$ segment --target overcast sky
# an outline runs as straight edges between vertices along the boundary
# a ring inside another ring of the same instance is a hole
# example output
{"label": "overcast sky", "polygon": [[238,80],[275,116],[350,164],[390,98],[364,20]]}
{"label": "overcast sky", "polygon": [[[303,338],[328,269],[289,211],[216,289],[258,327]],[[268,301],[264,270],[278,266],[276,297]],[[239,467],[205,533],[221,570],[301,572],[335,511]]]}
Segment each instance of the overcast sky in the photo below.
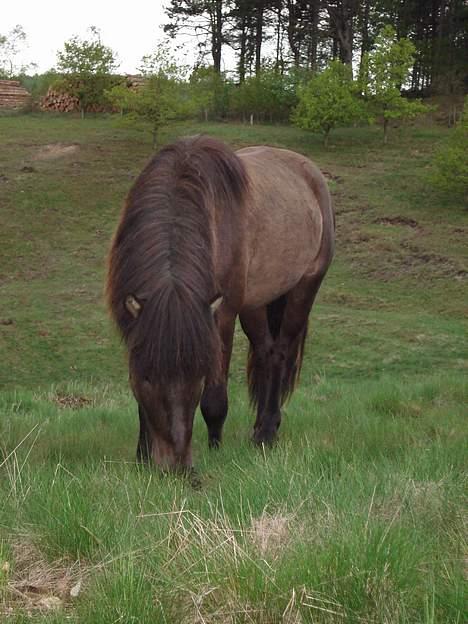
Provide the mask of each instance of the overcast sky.
{"label": "overcast sky", "polygon": [[[162,26],[167,20],[164,13],[164,7],[168,1],[131,0],[122,4],[115,0],[79,0],[75,2],[64,0],[17,0],[17,2],[2,2],[0,29],[0,34],[5,35],[19,23],[26,31],[28,47],[21,58],[22,62],[35,62],[38,66],[37,72],[44,72],[55,65],[57,51],[62,49],[64,41],[75,35],[85,38],[89,36],[88,28],[92,25],[100,29],[102,42],[110,47],[117,53],[120,64],[118,71],[122,73],[135,73],[143,56],[154,51],[157,43],[163,36]],[[185,62],[191,63],[195,58],[185,58]]]}

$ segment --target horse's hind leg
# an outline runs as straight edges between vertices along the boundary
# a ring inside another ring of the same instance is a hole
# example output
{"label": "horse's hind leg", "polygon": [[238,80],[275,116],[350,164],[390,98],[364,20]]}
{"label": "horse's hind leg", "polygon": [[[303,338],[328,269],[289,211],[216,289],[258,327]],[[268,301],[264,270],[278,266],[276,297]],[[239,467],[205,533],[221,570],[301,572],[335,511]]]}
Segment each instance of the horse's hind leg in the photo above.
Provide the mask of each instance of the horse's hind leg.
{"label": "horse's hind leg", "polygon": [[271,373],[272,375],[271,357],[274,340],[272,333],[274,323],[269,318],[267,306],[245,310],[240,314],[241,325],[250,342],[250,347],[248,359],[248,381],[250,398],[252,403],[256,408],[257,414],[254,428],[255,432],[261,425],[264,416],[265,410],[269,409],[268,405],[270,396],[270,389],[272,382]]}
{"label": "horse's hind leg", "polygon": [[[281,406],[294,389],[300,370],[302,361],[304,344],[307,333],[307,326],[309,314],[323,277],[314,276],[302,279],[297,286],[287,293],[286,300],[279,328],[273,338],[273,342],[263,363],[261,401],[257,402],[258,408],[253,437],[254,442],[267,444],[273,442],[276,437],[281,420]],[[260,363],[254,349],[250,357],[249,367],[257,368]]]}
{"label": "horse's hind leg", "polygon": [[229,311],[223,308],[223,303],[217,313],[217,325],[220,336],[222,349],[221,360],[221,368],[213,377],[205,379],[205,387],[201,399],[200,406],[202,414],[208,429],[208,442],[210,448],[216,448],[221,444],[222,431],[228,410],[227,380],[232,349],[236,314]]}

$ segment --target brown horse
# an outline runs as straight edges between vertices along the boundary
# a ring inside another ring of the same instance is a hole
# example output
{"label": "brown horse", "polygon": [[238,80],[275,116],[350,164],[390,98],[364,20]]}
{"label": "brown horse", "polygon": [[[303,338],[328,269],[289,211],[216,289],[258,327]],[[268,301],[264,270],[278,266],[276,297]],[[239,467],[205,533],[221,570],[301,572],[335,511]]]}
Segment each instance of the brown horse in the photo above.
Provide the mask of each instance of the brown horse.
{"label": "brown horse", "polygon": [[164,148],[152,158],[129,192],[110,251],[107,292],[110,311],[128,347],[130,383],[139,407],[140,431],[136,457],[141,461],[153,459],[156,464],[172,467],[191,467],[191,442],[194,413],[199,402],[206,423],[210,448],[219,445],[228,409],[227,382],[236,316],[249,340],[248,377],[250,395],[257,412],[253,435],[256,444],[271,443],[276,437],[281,418],[281,406],[293,390],[300,371],[309,313],[334,252],[334,216],[326,181],[316,166],[305,157],[287,150],[261,146],[245,148],[235,152],[220,142],[206,136],[181,140]]}

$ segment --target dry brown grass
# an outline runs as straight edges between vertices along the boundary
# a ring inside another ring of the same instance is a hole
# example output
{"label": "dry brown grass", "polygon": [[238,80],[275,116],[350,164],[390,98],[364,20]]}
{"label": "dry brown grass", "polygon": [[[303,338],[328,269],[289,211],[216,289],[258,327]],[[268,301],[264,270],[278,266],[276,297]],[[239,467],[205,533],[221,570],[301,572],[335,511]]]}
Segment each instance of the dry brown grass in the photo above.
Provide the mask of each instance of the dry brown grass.
{"label": "dry brown grass", "polygon": [[2,567],[6,581],[0,595],[0,616],[7,616],[23,612],[30,615],[39,611],[53,611],[66,608],[79,593],[86,573],[80,562],[61,559],[50,562],[46,560],[38,548],[27,538],[13,540],[11,546],[12,562],[7,561],[3,562]]}

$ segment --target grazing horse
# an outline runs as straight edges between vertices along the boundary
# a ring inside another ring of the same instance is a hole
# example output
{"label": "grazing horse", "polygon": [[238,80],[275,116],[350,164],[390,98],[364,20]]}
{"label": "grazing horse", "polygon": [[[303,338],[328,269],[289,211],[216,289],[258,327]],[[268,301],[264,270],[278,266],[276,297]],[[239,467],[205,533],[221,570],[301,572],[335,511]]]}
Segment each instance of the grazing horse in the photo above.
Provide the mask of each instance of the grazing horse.
{"label": "grazing horse", "polygon": [[218,447],[228,409],[227,383],[236,316],[249,340],[248,379],[250,397],[257,410],[252,440],[258,444],[269,444],[275,440],[281,419],[281,406],[293,390],[301,368],[309,313],[334,252],[334,215],[326,181],[316,166],[305,157],[288,150],[262,146],[244,148],[235,152],[215,139],[203,136],[180,140],[162,149],[148,164],[130,190],[110,249],[107,294],[110,311],[128,348],[130,383],[139,408],[140,431],[137,449],[138,461],[152,461],[164,467],[186,468],[192,465],[191,443],[194,414],[198,403],[207,426],[209,447]]}

